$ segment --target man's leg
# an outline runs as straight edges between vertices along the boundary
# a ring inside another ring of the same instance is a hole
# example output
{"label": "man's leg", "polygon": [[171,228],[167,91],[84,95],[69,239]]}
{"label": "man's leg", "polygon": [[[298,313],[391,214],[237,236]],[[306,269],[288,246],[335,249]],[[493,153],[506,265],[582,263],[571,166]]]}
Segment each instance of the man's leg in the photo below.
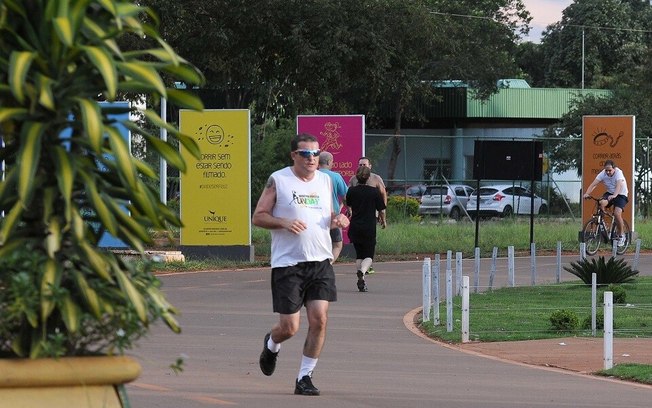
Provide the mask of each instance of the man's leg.
{"label": "man's leg", "polygon": [[304,395],[319,395],[320,391],[312,383],[312,373],[316,365],[325,341],[329,302],[324,300],[312,300],[305,303],[309,325],[306,339],[304,345],[301,366],[297,378],[295,388],[295,394]]}
{"label": "man's leg", "polygon": [[624,225],[622,213],[624,211],[619,207],[615,207],[614,210],[614,216],[616,220],[617,226],[617,231],[619,236],[622,236],[624,231]]}
{"label": "man's leg", "polygon": [[324,300],[312,300],[307,302],[306,303],[306,307],[308,322],[308,333],[304,345],[303,354],[308,357],[318,359],[325,340],[328,315],[329,302]]}
{"label": "man's leg", "polygon": [[259,359],[259,363],[262,373],[270,377],[275,370],[278,353],[280,351],[281,343],[290,338],[298,331],[300,322],[300,311],[293,314],[279,314],[279,321],[265,337],[264,342],[264,347]]}

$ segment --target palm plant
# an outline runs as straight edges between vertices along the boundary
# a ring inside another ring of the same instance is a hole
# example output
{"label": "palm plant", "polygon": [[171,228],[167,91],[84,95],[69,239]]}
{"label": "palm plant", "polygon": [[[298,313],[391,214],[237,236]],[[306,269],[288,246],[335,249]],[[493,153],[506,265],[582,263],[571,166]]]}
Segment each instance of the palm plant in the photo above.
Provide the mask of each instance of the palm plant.
{"label": "palm plant", "polygon": [[624,259],[618,259],[611,257],[605,263],[605,256],[591,259],[586,258],[576,262],[571,262],[570,266],[563,267],[565,270],[581,279],[585,284],[592,284],[592,274],[596,272],[597,285],[605,285],[615,283],[625,283],[634,281],[639,272],[633,269],[626,263]]}
{"label": "palm plant", "polygon": [[[137,267],[97,244],[105,230],[142,254],[150,240],[149,229],[161,230],[180,225],[180,219],[161,203],[151,181],[158,177],[150,167],[130,154],[129,146],[115,127],[119,124],[109,109],[103,109],[100,101],[114,101],[126,93],[147,96],[156,104],[162,96],[181,108],[202,110],[202,102],[192,95],[167,87],[161,75],[193,85],[203,82],[202,74],[177,54],[159,36],[154,12],[129,0],[0,0],[0,135],[4,144],[0,152],[4,172],[0,187],[0,209],[3,215],[0,225],[0,355],[38,357],[121,352],[146,333],[149,323],[161,317],[174,331],[180,331],[171,307],[160,290],[160,283],[146,266]],[[176,148],[152,135],[129,119],[120,124],[146,140],[149,147],[166,159],[169,164],[184,172],[185,164]],[[133,105],[124,109],[141,115],[150,125],[163,126],[192,154],[200,155],[195,141],[164,122],[152,109]],[[129,35],[140,50],[122,50],[119,41]]]}

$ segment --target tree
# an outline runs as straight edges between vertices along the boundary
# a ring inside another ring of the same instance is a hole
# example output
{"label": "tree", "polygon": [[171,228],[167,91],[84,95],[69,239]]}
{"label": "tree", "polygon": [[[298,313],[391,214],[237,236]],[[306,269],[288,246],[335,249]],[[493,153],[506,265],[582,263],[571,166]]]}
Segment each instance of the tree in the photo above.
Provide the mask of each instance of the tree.
{"label": "tree", "polygon": [[621,72],[626,72],[640,65],[646,48],[650,46],[652,37],[644,30],[649,30],[652,17],[652,9],[647,2],[639,0],[577,0],[564,10],[561,21],[551,25],[543,32],[541,43],[545,57],[545,86],[554,87],[582,87],[582,40],[584,36],[584,86],[594,88],[609,88],[615,85],[615,76]]}
{"label": "tree", "polygon": [[[406,15],[404,19],[395,19],[394,24],[401,30],[401,34],[394,37],[395,45],[391,50],[390,70],[385,73],[385,80],[390,86],[386,96],[390,98],[394,121],[394,133],[387,175],[389,179],[393,179],[398,157],[401,151],[401,126],[403,115],[419,116],[417,112],[410,110],[416,98],[427,100],[433,98],[433,81],[455,79],[463,81],[476,89],[476,97],[483,98],[496,91],[497,80],[516,72],[513,56],[519,33],[527,33],[530,17],[521,0],[466,0],[454,2],[439,0],[413,3],[413,15]],[[423,5],[430,8],[424,10]]]}

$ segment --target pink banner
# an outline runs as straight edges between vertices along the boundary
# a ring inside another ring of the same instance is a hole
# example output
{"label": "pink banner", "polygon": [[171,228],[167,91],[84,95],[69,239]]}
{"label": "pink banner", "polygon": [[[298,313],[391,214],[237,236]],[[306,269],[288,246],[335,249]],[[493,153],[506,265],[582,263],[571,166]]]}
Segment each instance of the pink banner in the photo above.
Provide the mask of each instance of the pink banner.
{"label": "pink banner", "polygon": [[[359,158],[364,156],[365,115],[298,115],[297,120],[297,133],[308,133],[318,138],[321,150],[331,152],[334,157],[333,171],[340,173],[347,184],[356,173]],[[343,230],[344,244],[349,243],[347,233]]]}

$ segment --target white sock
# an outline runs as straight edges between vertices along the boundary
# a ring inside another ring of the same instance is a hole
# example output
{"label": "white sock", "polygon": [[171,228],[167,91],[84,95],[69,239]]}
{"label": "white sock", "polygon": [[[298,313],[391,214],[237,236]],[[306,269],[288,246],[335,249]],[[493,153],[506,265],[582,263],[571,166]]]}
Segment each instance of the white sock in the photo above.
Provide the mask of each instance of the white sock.
{"label": "white sock", "polygon": [[280,343],[276,343],[273,341],[271,335],[267,343],[267,348],[271,351],[275,353],[277,353],[280,351],[281,345]]}
{"label": "white sock", "polygon": [[372,258],[364,258],[366,259],[362,260],[360,270],[364,273],[366,273],[370,267],[372,263]]}
{"label": "white sock", "polygon": [[356,259],[356,270],[361,270],[362,260],[363,259]]}
{"label": "white sock", "polygon": [[314,369],[317,363],[318,359],[314,358],[311,358],[304,355],[302,358],[301,365],[297,380],[301,380],[303,377],[307,375],[311,377]]}

